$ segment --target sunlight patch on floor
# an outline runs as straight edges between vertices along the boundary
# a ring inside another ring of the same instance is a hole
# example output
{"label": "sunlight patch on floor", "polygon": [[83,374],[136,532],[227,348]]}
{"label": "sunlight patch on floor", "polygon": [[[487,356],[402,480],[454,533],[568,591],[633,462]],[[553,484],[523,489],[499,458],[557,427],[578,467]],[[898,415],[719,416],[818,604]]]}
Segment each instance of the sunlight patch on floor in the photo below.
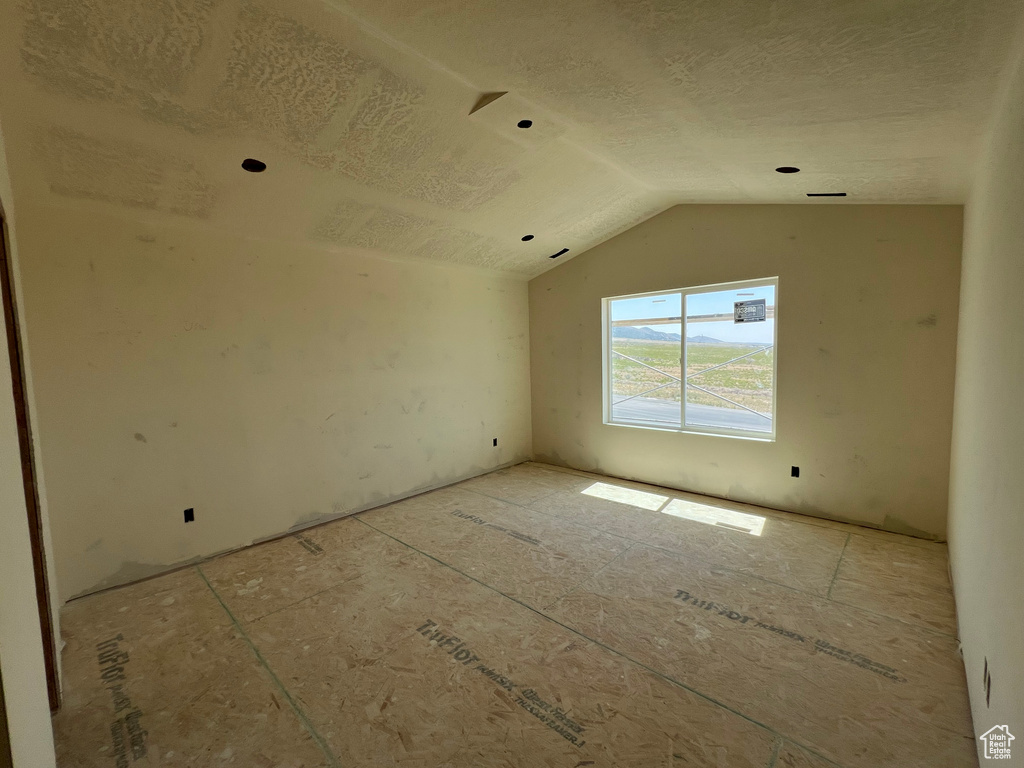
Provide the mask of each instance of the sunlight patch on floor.
{"label": "sunlight patch on floor", "polygon": [[598,482],[581,491],[581,493],[603,499],[657,512],[670,498],[669,497],[604,483]]}
{"label": "sunlight patch on floor", "polygon": [[762,516],[676,499],[671,502],[661,511],[666,514],[733,530],[740,531],[756,536],[761,536],[767,518]]}
{"label": "sunlight patch on floor", "polygon": [[673,516],[741,532],[756,536],[761,536],[766,520],[763,516],[677,499],[652,493],[605,483],[597,482],[583,490],[583,494],[651,511],[659,511]]}

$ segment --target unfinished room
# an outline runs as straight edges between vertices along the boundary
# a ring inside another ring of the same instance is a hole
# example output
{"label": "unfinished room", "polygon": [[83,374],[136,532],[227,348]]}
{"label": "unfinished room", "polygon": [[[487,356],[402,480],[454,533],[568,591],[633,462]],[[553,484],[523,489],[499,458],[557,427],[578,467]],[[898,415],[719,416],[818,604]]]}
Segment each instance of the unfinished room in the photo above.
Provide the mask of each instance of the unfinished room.
{"label": "unfinished room", "polygon": [[0,0],[0,273],[6,333],[0,410],[0,768],[538,768],[953,768],[1024,763],[1024,1],[1000,0]]}

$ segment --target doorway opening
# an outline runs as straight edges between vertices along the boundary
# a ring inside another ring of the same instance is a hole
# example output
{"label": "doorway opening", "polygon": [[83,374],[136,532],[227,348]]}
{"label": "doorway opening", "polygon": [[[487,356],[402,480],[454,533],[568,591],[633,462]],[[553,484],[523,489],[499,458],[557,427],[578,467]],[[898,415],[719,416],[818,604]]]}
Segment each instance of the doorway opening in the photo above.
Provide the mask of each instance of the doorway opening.
{"label": "doorway opening", "polygon": [[51,713],[60,707],[60,691],[57,673],[56,654],[44,545],[42,521],[34,460],[31,444],[31,429],[26,392],[24,362],[17,325],[17,305],[14,291],[8,244],[8,230],[3,208],[0,203],[0,291],[2,297],[14,402],[18,433],[23,484],[28,515],[29,530],[49,701]]}

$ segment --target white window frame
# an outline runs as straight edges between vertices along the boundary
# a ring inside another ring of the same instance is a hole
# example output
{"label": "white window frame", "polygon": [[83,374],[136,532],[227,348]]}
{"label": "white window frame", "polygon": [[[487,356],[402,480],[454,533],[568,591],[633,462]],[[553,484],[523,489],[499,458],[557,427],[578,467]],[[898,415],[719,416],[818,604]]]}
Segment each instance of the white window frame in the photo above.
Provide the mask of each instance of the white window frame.
{"label": "white window frame", "polygon": [[[777,432],[778,352],[779,306],[779,278],[775,276],[758,279],[738,281],[667,290],[607,297],[602,299],[602,345],[603,421],[605,425],[727,437],[767,442],[775,442]],[[770,285],[775,287],[775,302],[772,345],[773,371],[771,432],[686,425],[686,387],[685,382],[687,366],[686,323],[686,300],[689,295],[719,291],[724,291]],[[664,296],[681,295],[681,369],[683,378],[680,408],[680,427],[669,426],[662,422],[653,422],[638,420],[612,419],[613,373],[611,348],[612,334],[610,303],[624,299]]]}

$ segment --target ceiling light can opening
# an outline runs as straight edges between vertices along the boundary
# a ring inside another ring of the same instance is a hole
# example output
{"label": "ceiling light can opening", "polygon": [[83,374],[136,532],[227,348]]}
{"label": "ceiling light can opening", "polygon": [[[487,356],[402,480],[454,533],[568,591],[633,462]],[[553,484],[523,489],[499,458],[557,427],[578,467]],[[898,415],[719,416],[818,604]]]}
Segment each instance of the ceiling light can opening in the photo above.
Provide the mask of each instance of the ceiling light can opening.
{"label": "ceiling light can opening", "polygon": [[533,126],[533,121],[528,119],[524,119],[517,122],[517,127],[523,129],[527,129]]}
{"label": "ceiling light can opening", "polygon": [[527,234],[520,239],[524,242],[528,242],[534,239],[535,236],[531,234]]}
{"label": "ceiling light can opening", "polygon": [[775,168],[776,172],[784,174],[789,174],[801,172],[799,168],[791,166],[782,166]]}
{"label": "ceiling light can opening", "polygon": [[248,158],[242,161],[241,167],[248,172],[257,173],[265,171],[267,167],[266,163],[256,159]]}

